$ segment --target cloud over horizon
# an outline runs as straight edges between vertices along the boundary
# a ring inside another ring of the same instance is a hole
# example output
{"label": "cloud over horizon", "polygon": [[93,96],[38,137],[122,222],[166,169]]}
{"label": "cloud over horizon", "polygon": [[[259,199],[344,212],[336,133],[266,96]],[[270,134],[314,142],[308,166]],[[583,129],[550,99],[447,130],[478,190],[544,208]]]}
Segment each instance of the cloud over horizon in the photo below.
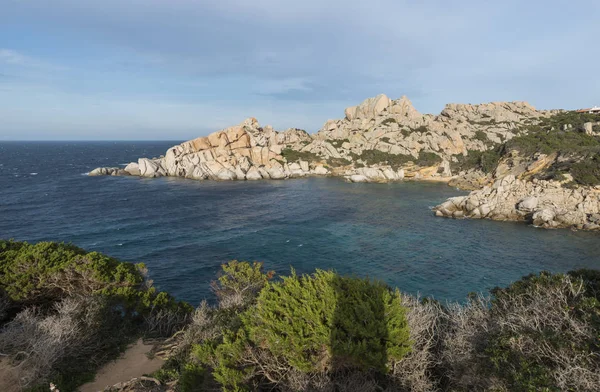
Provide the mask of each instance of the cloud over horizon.
{"label": "cloud over horizon", "polygon": [[238,123],[250,115],[277,128],[300,127],[314,133],[327,119],[343,117],[343,109],[382,92],[395,99],[406,94],[420,112],[437,113],[449,102],[474,103],[507,100],[525,100],[540,108],[573,108],[600,104],[600,77],[597,72],[600,55],[595,49],[600,32],[600,3],[591,0],[549,3],[536,0],[527,3],[511,0],[495,4],[468,0],[452,4],[442,1],[375,0],[368,3],[352,0],[340,1],[222,0],[218,2],[139,0],[78,1],[74,0],[1,0],[0,25],[0,139],[187,139]]}

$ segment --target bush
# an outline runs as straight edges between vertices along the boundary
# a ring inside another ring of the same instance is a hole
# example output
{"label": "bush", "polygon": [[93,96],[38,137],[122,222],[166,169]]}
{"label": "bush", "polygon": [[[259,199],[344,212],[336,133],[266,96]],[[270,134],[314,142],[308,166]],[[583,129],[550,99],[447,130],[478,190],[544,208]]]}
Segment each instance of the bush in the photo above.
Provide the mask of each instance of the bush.
{"label": "bush", "polygon": [[496,146],[495,148],[485,151],[470,150],[466,156],[462,154],[456,156],[457,162],[451,162],[451,169],[453,172],[464,171],[475,169],[481,170],[485,173],[491,173],[495,170],[502,155],[502,146]]}
{"label": "bush", "polygon": [[285,158],[287,162],[294,162],[302,160],[303,161],[313,162],[317,162],[322,159],[316,154],[311,152],[299,151],[295,150],[291,148],[286,148],[282,150],[281,155]]}
{"label": "bush", "polygon": [[255,306],[249,308],[241,317],[241,323],[237,327],[226,329],[220,337],[207,340],[194,348],[193,355],[194,360],[211,368],[213,376],[226,390],[233,390],[266,384],[287,385],[291,388],[327,372],[346,373],[353,369],[365,372],[388,373],[394,361],[399,361],[410,352],[411,345],[406,316],[407,310],[398,291],[391,290],[382,284],[365,279],[340,277],[330,271],[318,271],[313,275],[298,276],[294,273],[278,282],[268,284],[259,294]]}
{"label": "bush", "polygon": [[486,144],[490,142],[490,141],[487,135],[484,131],[478,130],[475,133],[475,139],[481,141]]}
{"label": "bush", "polygon": [[158,292],[145,279],[146,270],[144,264],[124,263],[96,252],[87,252],[72,245],[47,242],[32,244],[24,242],[0,241],[0,286],[12,301],[23,307],[30,305],[47,306],[70,296],[100,295],[114,300],[126,305],[129,310],[144,314],[156,308],[165,308],[189,310],[183,303],[178,303],[165,292]]}
{"label": "bush", "polygon": [[[491,298],[471,294],[467,303],[442,305],[430,299],[419,300],[372,280],[340,276],[331,271],[317,270],[313,275],[292,275],[273,281],[273,272],[265,272],[262,264],[233,261],[223,265],[223,272],[212,285],[218,301],[213,307],[205,301],[195,310],[185,331],[176,333],[175,349],[163,368],[153,375],[163,382],[176,382],[178,391],[224,390],[229,391],[271,390],[280,391],[528,391],[596,391],[600,381],[600,270],[579,270],[564,274],[541,273],[527,276],[507,287],[493,289]],[[33,391],[47,390],[48,381],[54,381],[62,391],[74,390],[83,382],[89,380],[99,365],[116,356],[124,345],[154,324],[169,324],[183,322],[167,313],[171,306],[142,308],[143,316],[130,308],[130,300],[112,291],[114,282],[123,282],[112,275],[106,282],[90,272],[82,285],[80,275],[60,275],[74,278],[76,283],[63,282],[56,292],[49,283],[56,271],[89,270],[89,264],[75,262],[90,255],[72,246],[43,243],[39,248],[25,243],[5,242],[1,256],[3,270],[17,275],[13,258],[22,260],[25,270],[37,283],[27,286],[17,278],[2,277],[4,283],[14,281],[25,286],[24,296],[0,286],[0,305],[4,302],[8,321],[0,331],[0,350],[18,370],[22,386]],[[74,291],[63,287],[83,287],[85,295],[66,295]],[[112,289],[86,290],[101,282]],[[35,271],[36,262],[41,265],[45,256],[49,264]],[[158,331],[178,330],[157,326]],[[137,290],[148,290],[145,282]],[[60,258],[72,260],[64,265]]]}
{"label": "bush", "polygon": [[591,186],[600,185],[600,154],[597,154],[592,157],[588,159],[572,164],[570,168],[570,173],[573,177],[573,181],[580,185],[584,185]]}
{"label": "bush", "polygon": [[462,390],[558,391],[566,390],[595,391],[600,383],[600,362],[598,340],[600,329],[600,303],[594,290],[600,284],[599,273],[586,271],[576,271],[566,275],[545,273],[528,276],[505,288],[494,288],[491,303],[484,300],[472,302],[466,307],[455,306],[449,314],[451,332],[445,341],[448,375],[455,388]]}
{"label": "bush", "polygon": [[440,163],[443,159],[436,154],[437,153],[421,151],[419,154],[418,158],[414,158],[412,155],[396,154],[389,153],[378,150],[365,150],[359,155],[354,153],[350,153],[354,161],[361,160],[365,162],[370,166],[372,165],[385,164],[390,166],[395,169],[397,169],[406,165],[410,162],[412,162],[420,166],[432,166]]}
{"label": "bush", "polygon": [[[333,272],[318,271],[312,276],[297,277],[294,273],[281,282],[269,285],[259,296],[256,310],[248,314],[245,321],[251,340],[260,345],[266,345],[275,356],[283,357],[294,367],[302,371],[311,372],[323,370],[322,366],[347,366],[386,371],[387,359],[400,359],[409,351],[408,330],[406,326],[405,311],[398,292],[391,292],[384,285],[366,280],[339,277]],[[288,320],[297,320],[292,325]],[[295,303],[301,306],[289,306]]]}
{"label": "bush", "polygon": [[[515,149],[526,155],[532,155],[537,152],[547,154],[557,152],[566,155],[584,155],[600,152],[600,138],[583,133],[579,131],[585,122],[598,121],[596,116],[588,113],[566,112],[562,112],[548,118],[542,119],[538,125],[530,125],[522,128],[518,131],[525,134],[514,138],[507,142],[507,151]],[[566,131],[563,130],[564,125],[570,125],[573,127]]]}
{"label": "bush", "polygon": [[10,361],[17,365],[25,386],[34,387],[52,380],[62,390],[69,391],[88,379],[99,365],[118,354],[125,345],[136,337],[144,334],[168,336],[184,327],[192,309],[189,305],[176,301],[165,292],[158,292],[146,278],[144,265],[124,263],[96,252],[87,252],[72,245],[44,242],[29,244],[25,242],[0,241],[0,299],[9,304],[8,321],[0,332],[0,352],[8,355]]}
{"label": "bush", "polygon": [[347,166],[351,164],[352,163],[350,160],[343,158],[334,158],[332,157],[327,160],[328,165],[332,167],[338,167]]}
{"label": "bush", "polygon": [[414,131],[412,132],[425,133],[429,132],[429,128],[423,125],[424,126],[420,126],[412,130]]}
{"label": "bush", "polygon": [[76,386],[93,378],[94,370],[108,358],[118,355],[121,346],[127,342],[120,333],[128,327],[120,324],[120,317],[109,309],[101,298],[66,298],[54,305],[51,312],[34,307],[29,307],[22,311],[1,330],[0,337],[0,352],[10,355],[9,359],[18,370],[18,374],[24,388],[36,387],[48,380],[53,380],[61,390],[75,390]]}
{"label": "bush", "polygon": [[437,165],[442,162],[442,158],[438,155],[436,153],[430,152],[421,151],[418,158],[416,162],[419,166],[432,166]]}
{"label": "bush", "polygon": [[247,307],[256,297],[263,288],[274,275],[274,271],[263,272],[263,263],[255,262],[251,264],[247,262],[240,262],[234,260],[222,265],[222,272],[217,281],[212,283],[212,287],[219,301],[220,308],[228,308],[232,307],[243,308]]}

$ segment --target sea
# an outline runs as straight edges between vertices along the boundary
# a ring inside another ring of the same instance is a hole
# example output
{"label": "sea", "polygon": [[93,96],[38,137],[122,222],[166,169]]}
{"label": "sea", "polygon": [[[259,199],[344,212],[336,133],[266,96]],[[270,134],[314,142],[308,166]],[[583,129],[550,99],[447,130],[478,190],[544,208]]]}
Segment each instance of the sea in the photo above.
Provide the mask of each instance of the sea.
{"label": "sea", "polygon": [[433,297],[441,301],[464,301],[470,292],[488,293],[491,288],[507,285],[525,275],[542,271],[564,272],[579,268],[600,268],[600,233],[565,230],[543,230],[526,224],[483,220],[456,220],[434,217],[431,208],[451,197],[467,193],[439,183],[409,182],[382,184],[353,184],[338,178],[307,178],[277,181],[233,182],[197,181],[177,178],[91,177],[86,174],[98,166],[123,166],[139,157],[158,157],[179,140],[154,142],[0,142],[0,238],[32,242],[55,241],[70,243],[91,251],[99,251],[124,261],[145,263],[156,287],[193,304],[213,297],[209,283],[215,279],[221,264],[231,260],[262,261],[266,269],[283,276],[294,269],[299,273],[310,273],[317,269],[334,270],[341,274],[381,280],[410,294]]}

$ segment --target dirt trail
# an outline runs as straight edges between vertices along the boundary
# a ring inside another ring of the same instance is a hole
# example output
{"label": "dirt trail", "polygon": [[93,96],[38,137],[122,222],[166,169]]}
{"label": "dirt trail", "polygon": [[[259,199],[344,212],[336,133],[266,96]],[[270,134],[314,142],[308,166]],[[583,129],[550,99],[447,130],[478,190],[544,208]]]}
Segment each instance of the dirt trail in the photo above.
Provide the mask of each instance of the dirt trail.
{"label": "dirt trail", "polygon": [[[146,354],[154,347],[151,345],[145,345],[141,339],[134,345],[129,347],[118,359],[103,366],[98,372],[94,381],[83,385],[79,388],[79,392],[95,392],[102,391],[109,386],[151,373],[159,369],[164,364],[163,360],[155,357],[150,360]],[[4,391],[1,387],[0,391]]]}
{"label": "dirt trail", "polygon": [[19,379],[17,373],[13,367],[8,364],[8,360],[4,358],[0,358],[0,391],[5,392],[17,392],[20,390],[19,385]]}

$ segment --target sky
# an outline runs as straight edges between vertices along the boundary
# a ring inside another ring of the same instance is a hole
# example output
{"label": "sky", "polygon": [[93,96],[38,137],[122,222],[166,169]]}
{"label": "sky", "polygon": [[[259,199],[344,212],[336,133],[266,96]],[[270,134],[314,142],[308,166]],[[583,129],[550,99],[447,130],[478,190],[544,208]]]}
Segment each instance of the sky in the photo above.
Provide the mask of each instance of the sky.
{"label": "sky", "polygon": [[281,130],[294,126],[315,133],[327,119],[344,117],[343,110],[381,92],[394,99],[406,94],[421,113],[439,113],[447,102],[476,103],[495,101],[527,101],[540,109],[589,107],[600,104],[600,0],[506,0],[502,2],[430,0],[65,0],[0,0],[0,140],[183,140],[198,137],[254,117]]}

